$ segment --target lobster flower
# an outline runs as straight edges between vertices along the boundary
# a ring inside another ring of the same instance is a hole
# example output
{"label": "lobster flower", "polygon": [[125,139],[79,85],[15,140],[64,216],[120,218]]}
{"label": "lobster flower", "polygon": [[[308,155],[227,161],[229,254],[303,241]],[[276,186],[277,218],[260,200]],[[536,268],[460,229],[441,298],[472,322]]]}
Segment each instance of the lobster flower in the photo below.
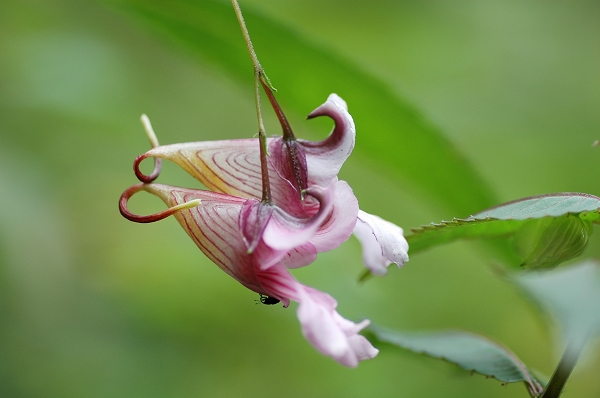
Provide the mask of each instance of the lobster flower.
{"label": "lobster flower", "polygon": [[[339,170],[354,148],[356,134],[354,121],[348,112],[346,102],[336,94],[331,94],[325,102],[308,115],[309,119],[321,116],[329,116],[335,123],[332,133],[324,140],[315,142],[295,138],[283,115],[284,137],[267,138],[267,144],[269,149],[268,168],[273,203],[288,214],[301,218],[309,217],[319,210],[318,202],[309,196],[305,198],[301,192],[312,186],[326,187],[332,184],[336,185],[333,201],[333,217],[326,221],[309,241],[307,250],[322,252],[334,249],[349,238],[352,233],[358,238],[363,248],[363,263],[375,275],[385,275],[388,264],[395,263],[401,267],[408,259],[408,246],[401,228],[378,217],[359,210],[358,201],[347,182],[338,180]],[[142,182],[152,182],[158,174],[144,175],[138,168],[143,159],[151,157],[157,160],[166,159],[174,162],[212,191],[224,193],[238,197],[260,199],[262,192],[262,176],[259,149],[255,139],[239,139],[185,143],[157,146],[138,157],[134,164],[135,173]],[[279,109],[273,97],[269,97],[275,108]]]}

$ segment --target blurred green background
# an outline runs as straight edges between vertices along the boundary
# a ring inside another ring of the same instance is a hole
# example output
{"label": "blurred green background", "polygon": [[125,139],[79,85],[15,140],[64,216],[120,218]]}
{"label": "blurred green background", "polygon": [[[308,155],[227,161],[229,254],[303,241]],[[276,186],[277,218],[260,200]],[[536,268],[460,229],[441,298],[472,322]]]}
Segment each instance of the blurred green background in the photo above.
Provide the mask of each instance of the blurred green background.
{"label": "blurred green background", "polygon": [[[134,158],[149,147],[138,117],[148,113],[161,143],[251,137],[256,131],[249,59],[247,82],[234,79],[227,69],[165,38],[118,4],[72,0],[7,0],[0,2],[0,396],[5,397],[396,397],[527,396],[523,385],[506,385],[458,370],[453,365],[385,347],[376,359],[349,370],[316,352],[301,335],[294,310],[254,304],[257,297],[212,265],[172,219],[149,225],[131,224],[119,215],[116,202],[123,189],[136,182],[131,166]],[[380,80],[392,93],[414,105],[430,124],[438,128],[488,183],[497,203],[530,195],[570,190],[600,195],[596,174],[600,166],[600,152],[590,144],[600,137],[600,7],[598,1],[471,1],[241,0],[242,9],[285,26],[305,41]],[[480,244],[458,243],[414,256],[404,268],[359,286],[355,281],[362,269],[358,243],[352,238],[338,250],[320,255],[315,265],[293,272],[303,282],[332,294],[338,301],[340,314],[352,319],[368,318],[380,325],[409,330],[458,328],[483,333],[511,347],[525,363],[549,376],[560,355],[558,333],[513,289],[489,271],[494,261]],[[393,158],[360,148],[379,136],[375,116],[357,119],[357,148],[339,175],[351,184],[363,209],[408,228],[454,216],[443,195],[433,196],[396,177]],[[565,397],[599,397],[600,352],[596,343],[582,359],[566,388]],[[290,88],[279,83],[304,69],[300,55],[295,71],[268,57],[269,43],[255,43],[263,64],[280,93],[311,96],[311,81]],[[325,95],[309,109],[292,108],[289,115],[298,136],[314,139],[325,137],[332,125],[327,121],[303,121],[304,116],[326,99]],[[159,182],[195,187],[199,184],[172,165],[166,165]],[[135,197],[130,207],[141,214],[162,208],[159,201]],[[361,82],[334,83],[328,90],[343,96]],[[595,234],[585,257],[600,257],[600,238]],[[269,113],[266,128],[275,135],[280,129]],[[422,158],[424,168],[436,160]]]}

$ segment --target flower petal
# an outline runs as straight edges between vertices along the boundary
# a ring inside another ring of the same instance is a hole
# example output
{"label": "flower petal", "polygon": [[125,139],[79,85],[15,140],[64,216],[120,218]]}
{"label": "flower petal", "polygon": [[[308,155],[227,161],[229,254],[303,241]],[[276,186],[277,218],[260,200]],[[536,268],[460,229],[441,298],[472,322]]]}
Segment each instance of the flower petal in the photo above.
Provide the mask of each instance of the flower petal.
{"label": "flower petal", "polygon": [[370,359],[376,356],[378,352],[363,336],[358,335],[359,331],[368,325],[369,321],[364,321],[359,324],[355,324],[345,319],[335,311],[337,303],[331,296],[308,287],[303,287],[298,298],[299,304],[297,314],[302,326],[303,335],[311,342],[316,349],[325,355],[331,356],[335,360],[345,366],[356,367],[360,360]]}
{"label": "flower petal", "polygon": [[354,147],[356,134],[354,121],[347,111],[347,107],[345,101],[336,94],[331,94],[325,103],[313,111],[308,117],[309,119],[320,116],[328,116],[334,120],[335,126],[329,137],[322,141],[318,142],[314,142],[303,140],[298,140],[298,143],[302,145],[306,159],[308,170],[308,175],[309,185],[313,184],[325,186],[335,180],[343,164],[351,153]]}
{"label": "flower petal", "polygon": [[280,263],[268,269],[257,273],[258,278],[269,296],[287,300],[291,299],[299,302],[297,313],[298,318],[301,324],[303,336],[320,352],[332,358],[343,365],[350,367],[356,367],[361,360],[374,358],[378,354],[378,350],[373,347],[369,341],[357,333],[369,324],[368,319],[356,324],[344,318],[336,311],[337,303],[330,295],[299,283]]}
{"label": "flower petal", "polygon": [[174,216],[194,242],[206,256],[224,271],[248,288],[258,293],[264,293],[262,286],[256,276],[256,266],[254,257],[248,253],[238,226],[239,215],[246,199],[208,191],[187,189],[152,183],[144,185],[145,190],[159,197],[169,206],[177,205],[197,199],[201,200],[202,204],[194,208],[180,211],[174,214]]}
{"label": "flower petal", "polygon": [[256,249],[271,218],[275,209],[273,205],[264,204],[255,199],[247,199],[244,203],[240,213],[238,222],[243,238],[245,244],[248,250],[248,253],[252,253]]}
{"label": "flower petal", "polygon": [[258,141],[254,139],[242,139],[238,140],[229,140],[194,142],[158,146],[145,153],[142,157],[151,157],[167,159],[177,164],[212,191],[225,193],[244,198],[253,198],[260,199],[262,192],[262,184]]}
{"label": "flower petal", "polygon": [[335,185],[331,185],[325,189],[317,186],[312,186],[306,190],[307,194],[315,198],[319,201],[320,205],[318,212],[308,219],[301,219],[291,216],[281,209],[276,207],[272,216],[262,236],[264,242],[270,247],[276,250],[283,250],[287,252],[293,248],[304,244],[311,239],[331,214],[333,207],[333,197],[335,193]]}
{"label": "flower petal", "polygon": [[280,264],[286,268],[297,268],[308,265],[312,263],[316,260],[317,256],[317,251],[314,245],[309,242],[303,245],[296,247],[290,251],[280,260]]}
{"label": "flower petal", "polygon": [[379,217],[359,210],[358,215],[358,220],[353,232],[363,246],[363,261],[366,267],[375,275],[387,275],[387,266],[393,262],[400,267],[408,261],[408,243],[404,237],[402,228]]}
{"label": "flower petal", "polygon": [[333,207],[331,215],[321,226],[309,242],[313,244],[318,252],[323,252],[335,249],[349,238],[355,226],[359,209],[357,199],[348,183],[344,181],[337,181],[335,184],[335,191]]}

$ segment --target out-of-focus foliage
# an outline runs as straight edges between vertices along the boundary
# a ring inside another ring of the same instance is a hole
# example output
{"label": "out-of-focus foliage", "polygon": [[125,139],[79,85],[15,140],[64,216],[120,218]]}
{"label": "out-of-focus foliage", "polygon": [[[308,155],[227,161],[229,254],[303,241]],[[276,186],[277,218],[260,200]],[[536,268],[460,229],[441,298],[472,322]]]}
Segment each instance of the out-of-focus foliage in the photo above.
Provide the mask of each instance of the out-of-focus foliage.
{"label": "out-of-focus foliage", "polygon": [[[0,377],[0,397],[70,397],[373,396],[522,396],[522,386],[499,386],[481,376],[463,377],[446,364],[386,352],[351,371],[316,353],[302,337],[293,309],[256,305],[256,298],[203,257],[173,219],[146,226],[131,224],[118,215],[117,198],[133,182],[132,159],[149,148],[138,118],[143,113],[149,114],[161,143],[251,137],[256,129],[252,92],[209,58],[204,61],[115,9],[96,2],[69,0],[0,1]],[[547,192],[571,191],[598,194],[597,182],[591,177],[600,165],[600,153],[590,145],[600,135],[600,83],[597,69],[600,7],[594,2],[508,3],[504,1],[386,1],[246,0],[240,4],[252,14],[286,27],[304,42],[317,44],[323,53],[337,55],[381,83],[381,89],[407,100],[466,157],[502,201]],[[550,351],[553,335],[513,289],[489,273],[484,248],[471,243],[450,245],[414,257],[403,269],[358,287],[355,280],[361,269],[358,243],[351,240],[336,251],[320,255],[316,264],[294,272],[300,280],[329,292],[338,300],[340,313],[350,318],[364,318],[404,330],[462,328],[482,333],[506,344],[527,364],[549,375],[558,358]],[[357,150],[345,165],[340,176],[351,184],[362,207],[406,228],[449,217],[443,194],[433,198],[398,176],[391,148],[378,154],[358,148],[382,142],[376,119],[349,101],[359,96],[364,83],[350,79],[331,88],[321,80],[315,93],[303,59],[277,59],[268,44],[256,36],[255,45],[266,70],[292,112],[290,118],[298,137],[322,138],[331,127],[329,122],[301,120],[333,90],[346,99],[357,123]],[[597,397],[600,393],[596,374],[600,363],[597,348],[580,361],[564,397]],[[167,164],[162,176],[181,185],[194,186],[190,178]],[[143,214],[162,208],[160,202],[131,201],[131,209]],[[447,187],[449,196],[468,204],[470,192]],[[592,234],[586,256],[600,255],[600,239]],[[267,122],[269,133],[279,131],[275,118]],[[232,35],[240,35],[231,12]]]}
{"label": "out-of-focus foliage", "polygon": [[559,321],[565,341],[575,340],[580,345],[590,337],[594,337],[600,333],[600,265],[595,261],[587,261],[582,263],[563,268],[550,273],[521,275],[514,280],[523,290],[543,308],[551,314]]}

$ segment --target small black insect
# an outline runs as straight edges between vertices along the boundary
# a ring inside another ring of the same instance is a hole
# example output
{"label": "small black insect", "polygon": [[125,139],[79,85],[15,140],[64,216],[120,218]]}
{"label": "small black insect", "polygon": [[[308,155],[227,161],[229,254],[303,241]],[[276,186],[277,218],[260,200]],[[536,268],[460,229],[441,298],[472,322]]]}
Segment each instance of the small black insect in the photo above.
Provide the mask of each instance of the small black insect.
{"label": "small black insect", "polygon": [[261,294],[258,295],[260,295],[260,299],[259,300],[262,304],[269,305],[274,305],[279,303],[280,301],[279,299],[265,295]]}

